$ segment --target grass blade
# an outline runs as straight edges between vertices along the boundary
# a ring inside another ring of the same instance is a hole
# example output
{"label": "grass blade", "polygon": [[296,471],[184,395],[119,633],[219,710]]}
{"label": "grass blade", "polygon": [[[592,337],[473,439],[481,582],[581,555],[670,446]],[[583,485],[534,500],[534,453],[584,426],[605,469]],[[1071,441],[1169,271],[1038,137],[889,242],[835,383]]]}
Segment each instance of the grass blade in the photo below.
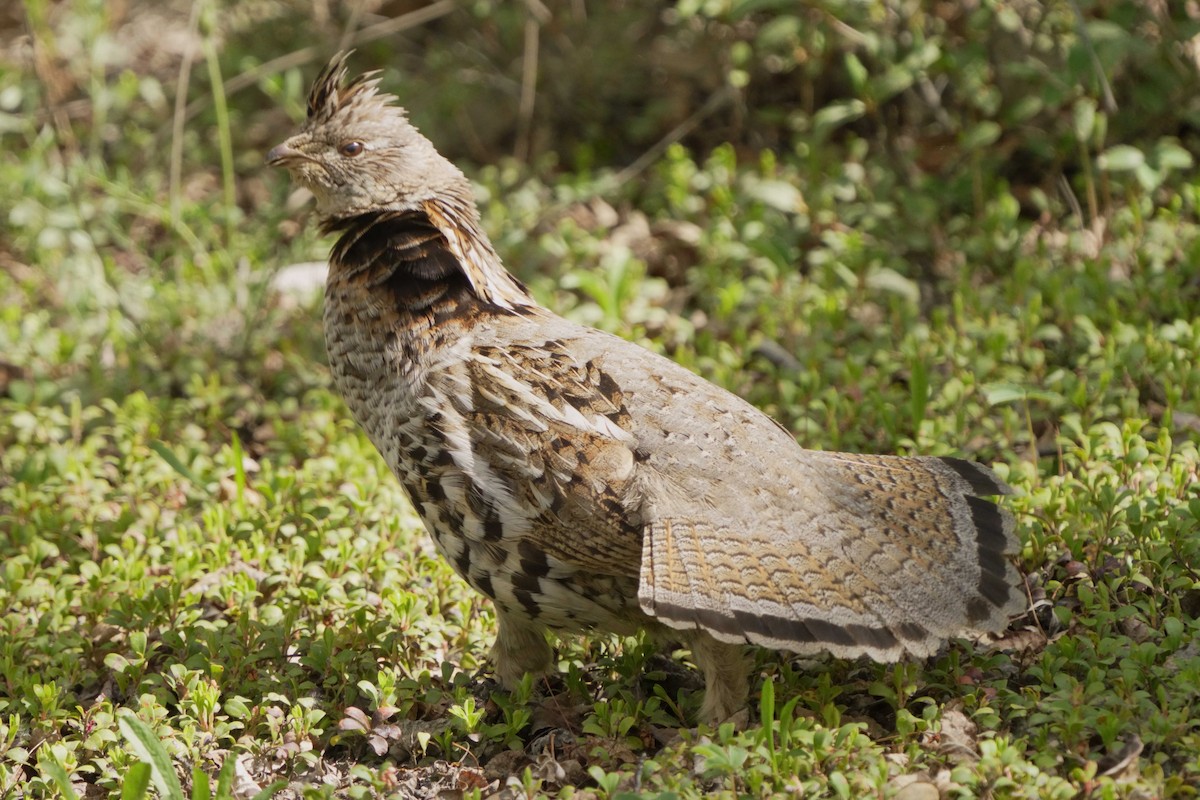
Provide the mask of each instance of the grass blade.
{"label": "grass blade", "polygon": [[278,792],[287,787],[287,781],[279,780],[270,784],[257,794],[250,800],[269,800]]}
{"label": "grass blade", "polygon": [[125,710],[119,716],[118,724],[131,749],[141,760],[149,765],[153,782],[163,800],[185,800],[182,788],[176,775],[171,761],[162,744],[150,728],[130,711]]}
{"label": "grass blade", "polygon": [[217,778],[217,783],[214,795],[214,800],[229,800],[233,797],[232,790],[233,783],[235,776],[237,758],[233,753],[227,753],[225,757]]}
{"label": "grass blade", "polygon": [[175,471],[188,480],[195,486],[202,489],[203,485],[192,472],[164,442],[158,440],[154,440],[149,443],[150,448],[172,467]]}
{"label": "grass blade", "polygon": [[43,773],[48,774],[66,800],[79,800],[79,795],[74,791],[67,772],[63,765],[50,754],[41,761],[40,767]]}
{"label": "grass blade", "polygon": [[146,797],[149,785],[151,773],[149,763],[139,762],[130,767],[123,782],[121,792],[121,800],[141,800]]}
{"label": "grass blade", "polygon": [[193,766],[192,777],[192,789],[191,800],[212,800],[210,788],[210,781],[208,776],[199,765]]}

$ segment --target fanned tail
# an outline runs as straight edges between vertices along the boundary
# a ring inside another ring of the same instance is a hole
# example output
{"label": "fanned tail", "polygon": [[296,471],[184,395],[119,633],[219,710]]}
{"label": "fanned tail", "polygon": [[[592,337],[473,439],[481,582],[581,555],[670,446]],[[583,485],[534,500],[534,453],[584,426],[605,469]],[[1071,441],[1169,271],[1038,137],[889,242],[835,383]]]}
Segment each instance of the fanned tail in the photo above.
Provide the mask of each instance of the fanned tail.
{"label": "fanned tail", "polygon": [[797,477],[797,490],[772,507],[747,510],[744,520],[729,514],[719,522],[702,513],[689,519],[677,513],[653,519],[645,539],[639,596],[643,610],[673,628],[705,630],[721,641],[744,642],[801,653],[828,651],[845,658],[866,655],[879,661],[932,654],[949,636],[1002,629],[1023,603],[1017,572],[1007,557],[1018,550],[1012,515],[984,497],[1012,492],[989,468],[957,458],[910,458],[803,451],[803,474]]}

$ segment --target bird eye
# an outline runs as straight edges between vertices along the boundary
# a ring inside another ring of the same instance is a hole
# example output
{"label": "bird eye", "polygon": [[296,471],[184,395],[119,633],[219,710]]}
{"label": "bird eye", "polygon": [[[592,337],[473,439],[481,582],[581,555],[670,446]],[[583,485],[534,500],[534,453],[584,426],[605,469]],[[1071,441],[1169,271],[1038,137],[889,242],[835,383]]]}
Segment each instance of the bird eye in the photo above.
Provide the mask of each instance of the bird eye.
{"label": "bird eye", "polygon": [[338,151],[343,155],[349,157],[353,157],[363,153],[365,146],[362,141],[352,140],[341,144]]}

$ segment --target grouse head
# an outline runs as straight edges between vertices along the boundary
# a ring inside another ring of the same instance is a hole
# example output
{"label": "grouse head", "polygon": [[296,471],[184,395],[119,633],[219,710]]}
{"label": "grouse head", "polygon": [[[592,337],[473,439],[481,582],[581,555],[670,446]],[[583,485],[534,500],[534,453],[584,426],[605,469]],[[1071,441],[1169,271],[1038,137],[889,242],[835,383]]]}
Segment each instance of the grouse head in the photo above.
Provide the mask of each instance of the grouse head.
{"label": "grouse head", "polygon": [[441,197],[471,198],[470,184],[460,171],[437,152],[433,145],[408,120],[405,111],[395,104],[396,97],[379,91],[377,72],[369,72],[346,82],[348,53],[339,53],[328,63],[314,83],[308,98],[307,120],[300,132],[273,148],[267,155],[268,164],[287,167],[293,177],[315,195],[318,214],[328,223],[371,212],[414,210],[426,201]]}

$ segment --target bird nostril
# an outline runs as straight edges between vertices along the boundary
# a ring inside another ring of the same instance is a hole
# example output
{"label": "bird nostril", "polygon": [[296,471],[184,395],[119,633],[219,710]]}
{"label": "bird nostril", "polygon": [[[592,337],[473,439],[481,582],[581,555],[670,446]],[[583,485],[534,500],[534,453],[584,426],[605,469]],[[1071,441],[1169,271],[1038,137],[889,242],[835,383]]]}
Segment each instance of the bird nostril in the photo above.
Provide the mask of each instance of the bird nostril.
{"label": "bird nostril", "polygon": [[290,158],[297,157],[301,155],[299,151],[285,143],[276,146],[269,151],[266,156],[266,162],[271,165],[276,165]]}

